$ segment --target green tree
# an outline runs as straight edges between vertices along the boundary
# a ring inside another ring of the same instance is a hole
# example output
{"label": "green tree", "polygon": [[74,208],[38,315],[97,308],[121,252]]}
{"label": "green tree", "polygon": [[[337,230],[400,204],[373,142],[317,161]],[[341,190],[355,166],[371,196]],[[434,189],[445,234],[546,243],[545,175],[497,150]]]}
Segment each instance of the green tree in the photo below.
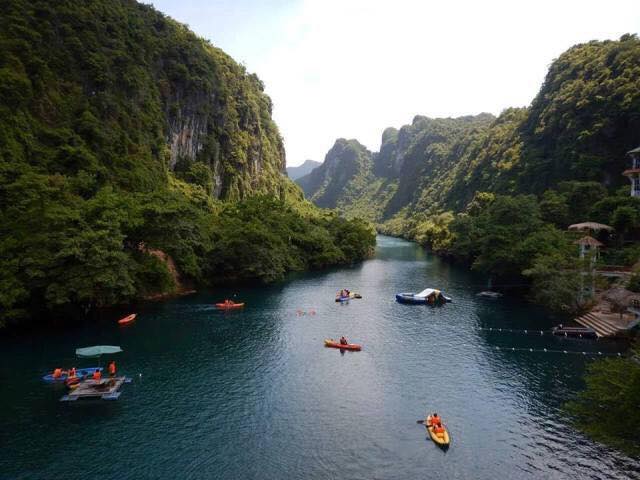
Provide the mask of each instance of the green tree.
{"label": "green tree", "polygon": [[540,208],[542,219],[546,222],[553,224],[560,228],[564,229],[568,226],[572,219],[570,217],[570,210],[565,197],[554,190],[547,190],[543,195],[540,202]]}
{"label": "green tree", "polygon": [[640,217],[637,210],[629,206],[620,206],[615,209],[611,215],[610,220],[611,225],[615,228],[619,236],[621,246],[624,242],[625,236],[639,227]]}
{"label": "green tree", "polygon": [[611,359],[596,361],[589,366],[585,379],[586,383],[586,388],[578,394],[577,398],[568,404],[568,410],[573,414],[578,426],[594,438],[624,451],[632,455],[640,455],[640,411],[637,407],[638,398],[640,398],[640,349],[636,346],[627,358]]}

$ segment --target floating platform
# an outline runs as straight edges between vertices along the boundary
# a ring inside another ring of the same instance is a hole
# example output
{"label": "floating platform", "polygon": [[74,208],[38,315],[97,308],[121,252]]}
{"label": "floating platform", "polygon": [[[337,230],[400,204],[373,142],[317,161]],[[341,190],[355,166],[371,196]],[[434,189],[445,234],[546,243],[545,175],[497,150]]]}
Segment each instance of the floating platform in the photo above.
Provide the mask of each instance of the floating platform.
{"label": "floating platform", "polygon": [[582,338],[597,339],[597,332],[593,328],[587,327],[569,327],[560,325],[552,328],[552,334],[558,336],[570,337],[577,338]]}
{"label": "floating platform", "polygon": [[123,384],[132,382],[131,378],[121,377],[106,378],[99,381],[90,379],[80,382],[78,386],[68,394],[60,398],[60,402],[65,402],[76,401],[80,399],[90,399],[117,400],[121,394],[120,390]]}

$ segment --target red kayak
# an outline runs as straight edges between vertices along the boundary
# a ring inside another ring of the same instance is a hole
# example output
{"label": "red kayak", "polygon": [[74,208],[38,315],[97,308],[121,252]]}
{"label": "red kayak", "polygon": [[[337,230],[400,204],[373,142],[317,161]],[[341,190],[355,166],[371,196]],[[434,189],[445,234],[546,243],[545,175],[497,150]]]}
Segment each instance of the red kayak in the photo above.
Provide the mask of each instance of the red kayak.
{"label": "red kayak", "polygon": [[359,351],[362,349],[361,345],[357,344],[342,344],[332,339],[325,339],[324,342],[326,347],[336,348],[348,350]]}
{"label": "red kayak", "polygon": [[245,304],[243,303],[229,303],[231,304],[225,303],[216,303],[215,306],[219,309],[229,310],[232,309],[238,309],[243,308]]}
{"label": "red kayak", "polygon": [[130,323],[134,321],[137,315],[138,314],[131,314],[117,321],[121,325],[125,325]]}

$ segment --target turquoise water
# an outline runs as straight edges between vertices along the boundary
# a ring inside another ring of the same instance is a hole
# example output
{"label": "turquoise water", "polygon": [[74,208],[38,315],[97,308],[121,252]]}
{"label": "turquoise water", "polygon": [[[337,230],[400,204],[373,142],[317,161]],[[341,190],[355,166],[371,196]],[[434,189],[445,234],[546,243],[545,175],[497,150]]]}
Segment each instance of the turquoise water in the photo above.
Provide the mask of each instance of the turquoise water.
{"label": "turquoise water", "polygon": [[[379,236],[376,257],[352,268],[295,276],[276,286],[207,292],[139,309],[136,323],[119,328],[112,319],[66,330],[0,340],[0,428],[0,478],[23,479],[174,479],[278,479],[549,478],[640,478],[640,463],[586,439],[571,427],[560,406],[579,389],[588,357],[571,354],[496,350],[500,347],[614,352],[619,345],[528,334],[491,332],[479,328],[547,329],[555,320],[528,304],[510,299],[485,300],[475,296],[485,281],[427,254],[413,243]],[[88,365],[73,357],[74,348],[94,344],[119,344],[125,351],[116,357],[120,370],[134,378],[117,402],[57,402],[65,389],[38,380],[55,366]],[[440,287],[455,300],[441,308],[396,304],[394,293],[418,290],[428,286]],[[415,423],[429,410],[439,411],[452,433],[452,447],[445,453],[427,439],[424,427]],[[365,347],[362,353],[323,348],[323,338],[343,335]],[[248,304],[244,312],[216,312],[210,305],[234,293]],[[344,286],[360,292],[364,298],[343,305],[333,302],[335,291]],[[298,310],[317,313],[300,315]]]}

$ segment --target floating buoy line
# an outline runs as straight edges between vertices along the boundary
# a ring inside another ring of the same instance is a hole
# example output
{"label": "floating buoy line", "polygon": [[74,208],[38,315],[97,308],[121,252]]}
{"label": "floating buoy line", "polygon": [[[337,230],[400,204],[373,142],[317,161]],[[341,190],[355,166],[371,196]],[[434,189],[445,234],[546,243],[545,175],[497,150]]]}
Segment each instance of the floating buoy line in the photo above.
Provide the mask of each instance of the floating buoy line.
{"label": "floating buoy line", "polygon": [[[613,352],[568,350],[541,348],[511,347],[504,346],[489,346],[489,350],[504,352],[516,352],[543,353],[567,355],[577,355],[593,357],[623,357],[622,352]],[[526,329],[520,329],[488,327],[469,327],[468,331],[482,331],[496,333],[508,333],[530,335],[541,336],[550,335],[561,338],[566,338],[566,336],[553,335],[552,330]],[[324,309],[313,308],[306,307],[290,311],[297,316],[314,316]],[[459,346],[473,346],[468,344],[462,344]],[[273,309],[275,313],[281,310]],[[266,309],[261,309],[262,313]]]}
{"label": "floating buoy line", "polygon": [[498,346],[490,347],[490,348],[497,351],[507,351],[520,352],[541,353],[566,354],[580,355],[587,356],[608,356],[623,357],[622,353],[618,352],[600,352],[602,351],[594,352],[578,351],[564,350],[550,349],[544,348],[540,349],[532,348],[504,347]]}

